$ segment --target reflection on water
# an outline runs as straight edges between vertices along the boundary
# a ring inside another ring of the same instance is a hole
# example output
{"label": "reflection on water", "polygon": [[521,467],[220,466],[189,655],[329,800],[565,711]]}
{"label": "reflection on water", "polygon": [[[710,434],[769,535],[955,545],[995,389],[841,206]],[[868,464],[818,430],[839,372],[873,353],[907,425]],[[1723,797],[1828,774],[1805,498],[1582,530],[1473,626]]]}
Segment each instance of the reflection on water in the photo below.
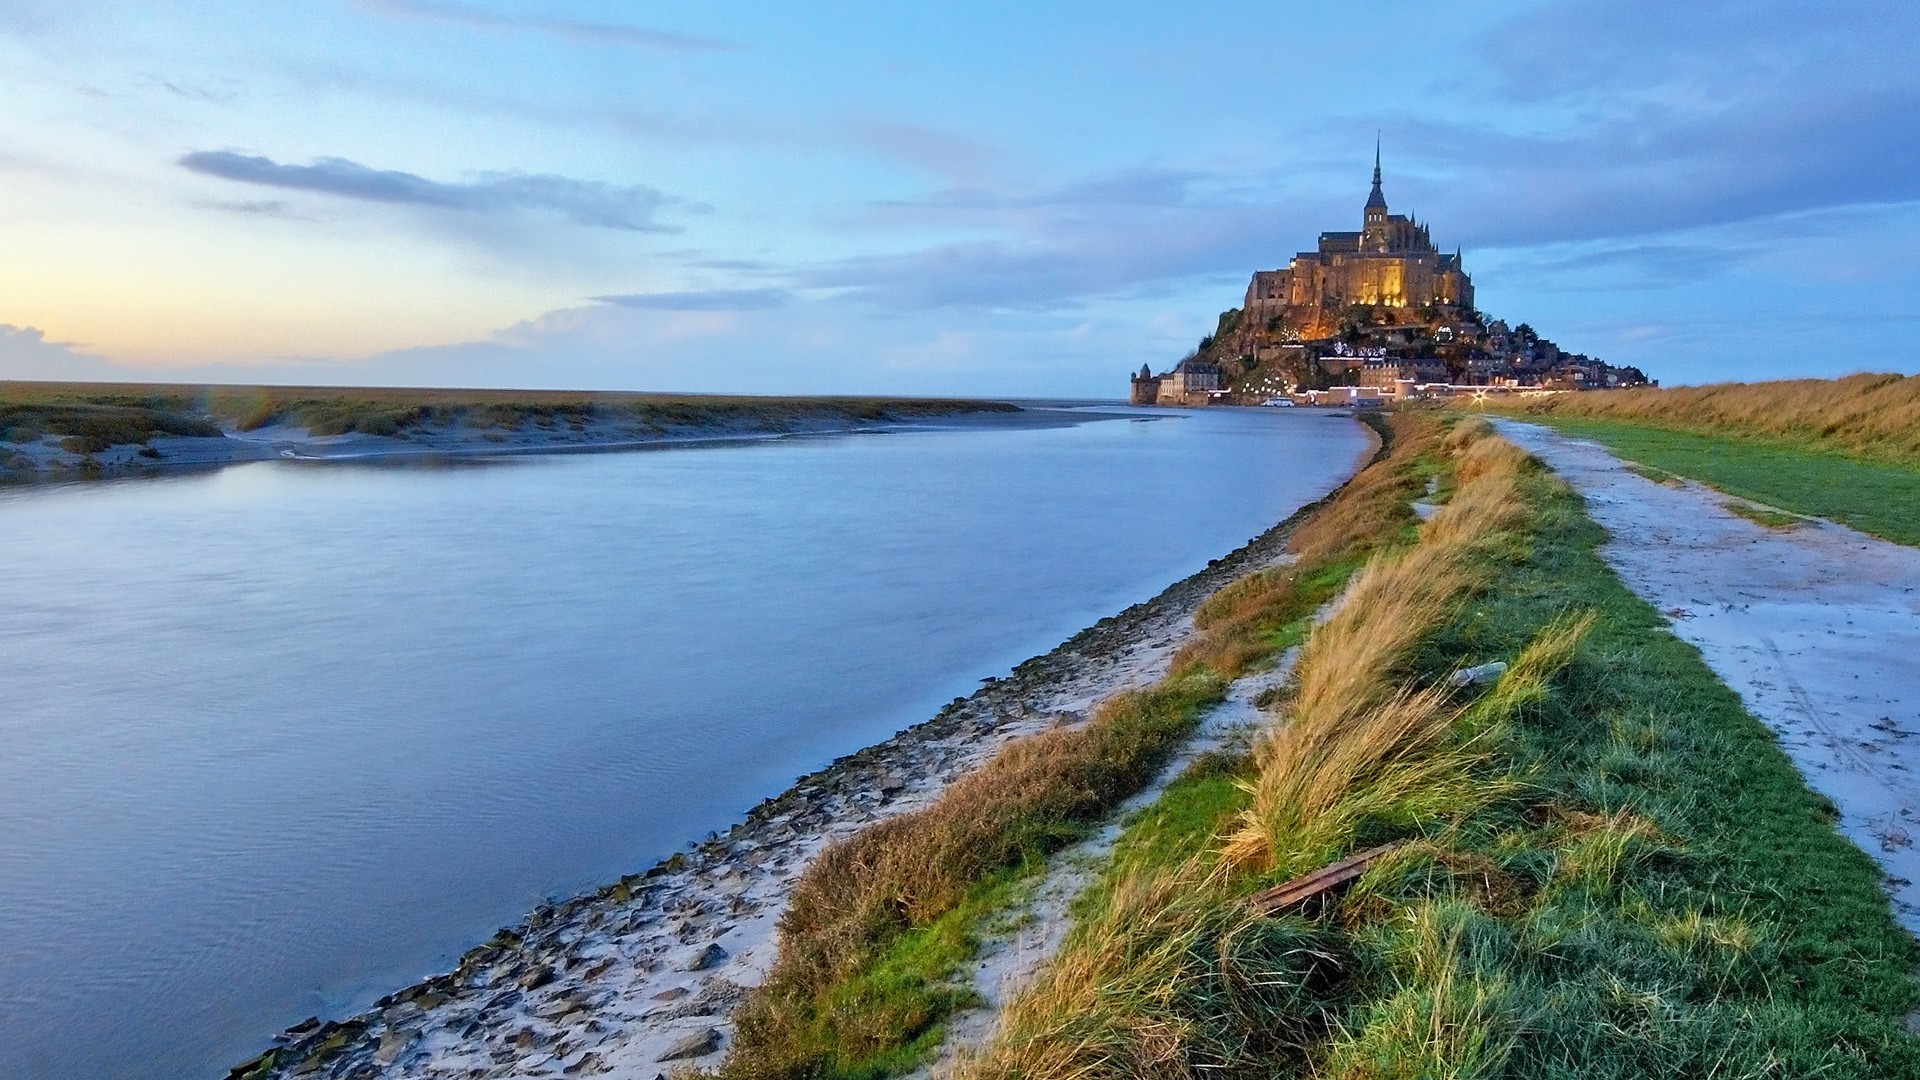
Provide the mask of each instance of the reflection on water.
{"label": "reflection on water", "polygon": [[489,468],[376,468],[267,462],[198,475],[0,491],[0,1077],[215,1077],[305,1014],[335,1015],[438,968],[534,905],[644,867],[827,761],[930,715],[942,702],[1202,565],[1336,484],[1366,445],[1357,425],[1314,416],[1225,411],[1050,429],[928,432],[646,453],[512,459]]}

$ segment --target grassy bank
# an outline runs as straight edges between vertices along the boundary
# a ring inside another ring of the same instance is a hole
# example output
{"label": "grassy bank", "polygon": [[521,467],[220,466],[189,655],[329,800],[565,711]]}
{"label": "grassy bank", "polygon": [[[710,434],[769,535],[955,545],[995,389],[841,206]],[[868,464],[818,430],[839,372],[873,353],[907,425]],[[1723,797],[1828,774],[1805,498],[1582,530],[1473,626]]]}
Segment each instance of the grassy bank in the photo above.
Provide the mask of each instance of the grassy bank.
{"label": "grassy bank", "polygon": [[[1920,466],[1911,467],[1799,447],[1613,421],[1569,417],[1552,413],[1517,417],[1547,424],[1568,434],[1602,443],[1621,457],[1643,466],[1642,473],[1657,481],[1669,473],[1697,480],[1729,493],[1797,513],[1831,519],[1870,534],[1903,544],[1920,545]],[[1761,523],[1776,525],[1788,523],[1776,518]]]}
{"label": "grassy bank", "polygon": [[1107,700],[1084,726],[1056,730],[1010,744],[978,771],[951,786],[934,805],[864,831],[824,852],[803,874],[782,920],[780,953],[768,980],[736,1011],[737,1038],[718,1074],[725,1078],[876,1077],[902,1074],[924,1061],[943,1038],[943,1022],[972,995],[953,984],[959,968],[973,953],[975,927],[1009,904],[1018,882],[1042,870],[1046,856],[1082,838],[1126,798],[1145,787],[1192,730],[1202,711],[1220,701],[1227,680],[1263,664],[1302,635],[1311,612],[1337,591],[1370,545],[1410,532],[1416,519],[1406,502],[1427,485],[1422,460],[1434,439],[1397,437],[1397,424],[1382,424],[1383,452],[1355,480],[1326,502],[1293,534],[1291,548],[1306,555],[1296,566],[1256,574],[1212,597],[1196,616],[1200,630],[1157,685]]}
{"label": "grassy bank", "polygon": [[426,426],[462,425],[481,428],[583,428],[591,422],[612,422],[632,427],[634,434],[740,424],[775,430],[783,425],[826,420],[870,421],[980,412],[1018,411],[1012,404],[977,400],[858,397],[765,397],[549,391],[151,385],[0,382],[0,441],[24,442],[50,434],[116,444],[145,442],[156,434],[219,435],[221,425],[244,431],[280,424],[304,427],[317,436],[356,432],[384,436],[403,435]]}
{"label": "grassy bank", "polygon": [[[1830,812],[1729,690],[1593,554],[1602,536],[1564,485],[1470,420],[1435,451],[1448,505],[1409,542],[1377,545],[1336,614],[1307,638],[1290,697],[1249,756],[1181,779],[1130,828],[1059,957],[1005,1012],[1000,1038],[961,1071],[967,1078],[1268,1076],[1359,1077],[1899,1077],[1920,1075],[1920,1050],[1901,1024],[1917,997],[1911,974],[1920,949],[1892,920],[1873,863],[1831,829]],[[1247,904],[1255,892],[1362,848],[1398,841],[1347,894],[1315,907],[1266,915]],[[1489,688],[1454,687],[1450,673],[1497,659],[1510,665]]]}
{"label": "grassy bank", "polygon": [[1532,415],[1606,421],[1723,437],[1740,441],[1920,468],[1920,376],[1906,377],[1889,374],[1861,374],[1834,380],[1805,379],[1664,389],[1652,388],[1556,395],[1527,400],[1516,409]]}

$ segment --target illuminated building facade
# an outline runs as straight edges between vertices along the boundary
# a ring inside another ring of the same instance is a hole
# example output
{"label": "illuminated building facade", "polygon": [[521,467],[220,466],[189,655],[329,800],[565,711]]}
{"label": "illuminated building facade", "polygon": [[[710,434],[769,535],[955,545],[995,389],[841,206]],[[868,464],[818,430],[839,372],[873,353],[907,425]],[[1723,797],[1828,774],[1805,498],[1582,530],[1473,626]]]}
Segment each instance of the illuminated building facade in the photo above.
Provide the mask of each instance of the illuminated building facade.
{"label": "illuminated building facade", "polygon": [[1471,308],[1473,301],[1472,283],[1462,267],[1460,253],[1445,254],[1435,250],[1427,226],[1408,216],[1391,214],[1383,193],[1378,147],[1371,192],[1365,205],[1362,230],[1351,232],[1323,232],[1316,251],[1298,253],[1285,269],[1255,272],[1242,309],[1248,317],[1264,319],[1282,315],[1289,324],[1304,330],[1326,323],[1320,312],[1334,312],[1356,303],[1406,308],[1439,307]]}

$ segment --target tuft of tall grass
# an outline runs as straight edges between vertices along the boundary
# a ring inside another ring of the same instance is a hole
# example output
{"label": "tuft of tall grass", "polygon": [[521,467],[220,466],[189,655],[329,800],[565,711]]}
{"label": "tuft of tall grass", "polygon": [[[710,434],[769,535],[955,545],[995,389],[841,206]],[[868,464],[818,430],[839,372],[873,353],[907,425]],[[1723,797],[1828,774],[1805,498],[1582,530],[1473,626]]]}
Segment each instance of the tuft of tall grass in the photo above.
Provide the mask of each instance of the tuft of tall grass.
{"label": "tuft of tall grass", "polygon": [[1266,1075],[1282,1075],[1305,1064],[1309,1047],[1324,1037],[1331,1023],[1330,1008],[1352,962],[1336,936],[1302,918],[1264,919],[1252,917],[1229,882],[1193,863],[1141,869],[1125,874],[1106,894],[1102,907],[1081,925],[1052,964],[1002,1011],[1000,1034],[982,1053],[961,1061],[953,1075],[964,1080],[1181,1078],[1258,1063]]}
{"label": "tuft of tall grass", "polygon": [[1482,429],[1451,432],[1441,447],[1456,459],[1454,496],[1419,531],[1419,543],[1405,552],[1377,555],[1355,578],[1336,612],[1310,636],[1295,665],[1296,693],[1285,722],[1271,728],[1254,748],[1258,769],[1244,826],[1227,845],[1226,860],[1249,871],[1296,874],[1320,865],[1357,843],[1367,829],[1403,830],[1481,805],[1507,790],[1475,772],[1489,754],[1482,736],[1457,737],[1465,710],[1450,705],[1445,689],[1406,686],[1401,668],[1414,646],[1447,618],[1458,601],[1484,584],[1486,572],[1475,554],[1521,520],[1525,510],[1514,483],[1526,467],[1526,456]]}
{"label": "tuft of tall grass", "polygon": [[1372,946],[1388,968],[1376,998],[1341,1020],[1323,1055],[1317,1075],[1332,1080],[1471,1080],[1500,1075],[1529,1021],[1530,1004],[1505,975],[1513,945],[1507,928],[1469,903],[1441,900],[1418,902],[1374,928]]}

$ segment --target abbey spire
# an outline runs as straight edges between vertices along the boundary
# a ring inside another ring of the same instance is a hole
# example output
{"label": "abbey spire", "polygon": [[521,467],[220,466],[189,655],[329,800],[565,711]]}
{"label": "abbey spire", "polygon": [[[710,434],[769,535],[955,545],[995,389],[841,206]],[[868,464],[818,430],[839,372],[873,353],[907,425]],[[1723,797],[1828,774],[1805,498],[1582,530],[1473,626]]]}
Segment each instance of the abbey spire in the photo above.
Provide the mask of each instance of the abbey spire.
{"label": "abbey spire", "polygon": [[1387,209],[1387,205],[1382,188],[1382,175],[1380,151],[1380,142],[1376,140],[1376,160],[1373,168],[1371,192],[1364,208],[1369,212],[1377,210],[1384,214]]}

